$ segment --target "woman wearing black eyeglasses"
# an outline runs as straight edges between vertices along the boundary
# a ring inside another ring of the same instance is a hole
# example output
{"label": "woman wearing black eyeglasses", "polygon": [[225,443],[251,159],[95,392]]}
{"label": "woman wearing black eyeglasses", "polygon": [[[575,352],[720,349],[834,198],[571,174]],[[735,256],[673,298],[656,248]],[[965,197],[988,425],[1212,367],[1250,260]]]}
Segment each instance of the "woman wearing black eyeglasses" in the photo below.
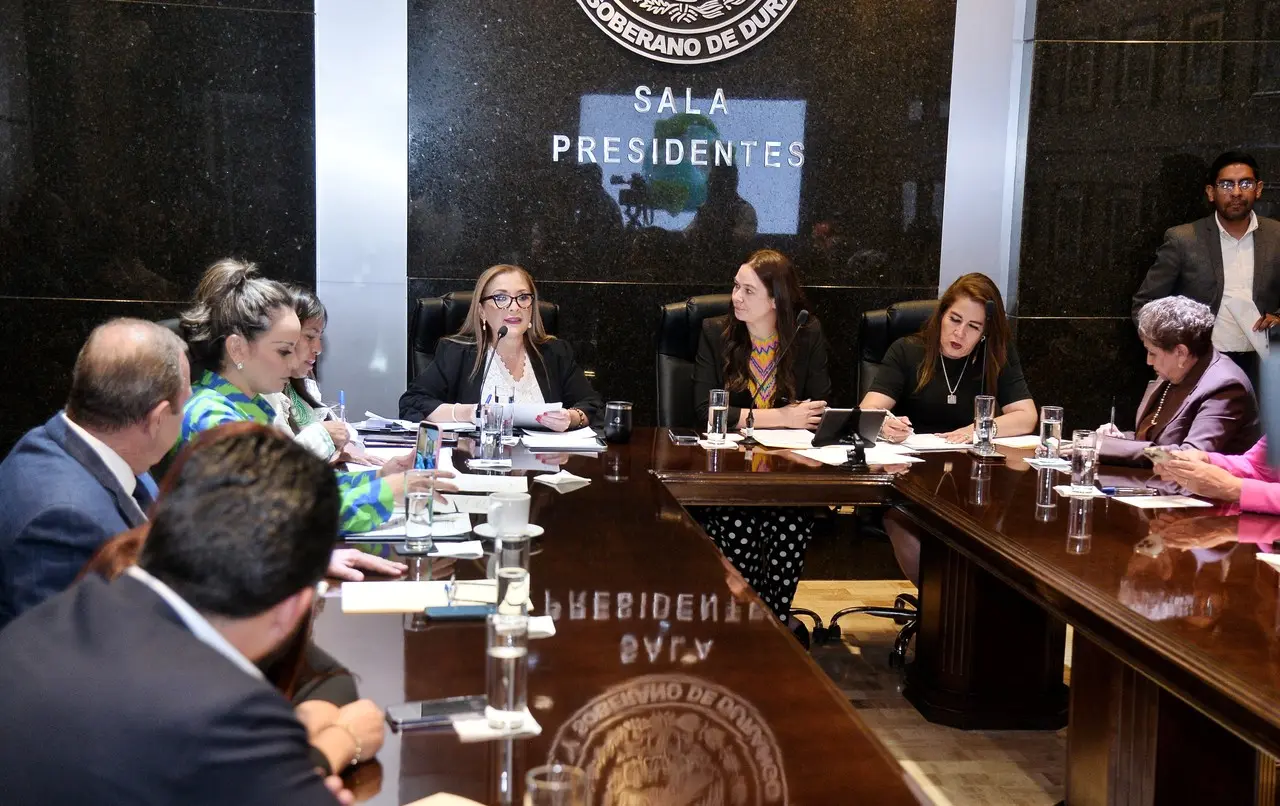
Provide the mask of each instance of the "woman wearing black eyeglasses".
{"label": "woman wearing black eyeglasses", "polygon": [[[543,427],[560,432],[598,422],[604,404],[576,362],[570,345],[546,333],[538,309],[536,288],[529,273],[516,265],[493,265],[478,278],[467,319],[458,333],[439,342],[432,364],[412,382],[400,400],[400,418],[414,421],[428,419],[439,422],[472,422],[476,405],[499,389],[514,389],[516,404],[562,403],[565,408],[542,415],[538,421]],[[506,334],[499,339],[498,335],[505,326]]]}

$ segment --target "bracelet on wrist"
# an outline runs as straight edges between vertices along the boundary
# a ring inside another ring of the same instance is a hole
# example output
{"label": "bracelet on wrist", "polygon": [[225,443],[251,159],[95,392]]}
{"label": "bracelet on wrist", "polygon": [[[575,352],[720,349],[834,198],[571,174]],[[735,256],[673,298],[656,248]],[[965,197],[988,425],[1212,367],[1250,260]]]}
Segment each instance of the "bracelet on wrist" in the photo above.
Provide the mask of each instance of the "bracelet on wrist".
{"label": "bracelet on wrist", "polygon": [[341,722],[335,722],[328,726],[330,728],[338,728],[346,732],[352,740],[355,746],[355,751],[354,756],[348,766],[354,766],[362,762],[362,744],[359,738],[351,727]]}

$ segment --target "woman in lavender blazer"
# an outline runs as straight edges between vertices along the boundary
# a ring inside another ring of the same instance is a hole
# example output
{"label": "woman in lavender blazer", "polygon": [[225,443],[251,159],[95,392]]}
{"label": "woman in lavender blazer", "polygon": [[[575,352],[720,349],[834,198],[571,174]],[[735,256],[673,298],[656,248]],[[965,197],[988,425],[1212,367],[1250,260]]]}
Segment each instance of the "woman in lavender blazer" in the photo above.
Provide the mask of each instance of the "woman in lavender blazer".
{"label": "woman in lavender blazer", "polygon": [[1147,362],[1155,371],[1158,378],[1149,385],[1137,413],[1137,426],[1135,432],[1121,432],[1112,425],[1099,427],[1098,457],[1101,464],[1150,465],[1142,450],[1153,445],[1174,449],[1239,454],[1251,447],[1260,437],[1257,403],[1249,379],[1235,363],[1212,347],[1212,334],[1215,318],[1207,306],[1180,295],[1156,300],[1143,307],[1138,318],[1139,334],[1147,351]]}

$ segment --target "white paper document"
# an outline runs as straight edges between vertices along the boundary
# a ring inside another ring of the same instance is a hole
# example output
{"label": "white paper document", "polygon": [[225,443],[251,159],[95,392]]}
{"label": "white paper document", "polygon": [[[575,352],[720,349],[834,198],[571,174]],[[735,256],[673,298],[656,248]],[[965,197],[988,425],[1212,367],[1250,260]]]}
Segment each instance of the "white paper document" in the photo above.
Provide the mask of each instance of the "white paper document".
{"label": "white paper document", "polygon": [[519,403],[515,404],[514,421],[514,426],[524,428],[536,428],[541,426],[536,419],[541,415],[551,411],[559,411],[564,408],[560,402],[555,403],[533,404],[525,404]]}
{"label": "white paper document", "polygon": [[443,432],[467,431],[474,430],[476,426],[474,422],[436,422],[432,421],[432,424],[437,426]]}
{"label": "white paper document", "polygon": [[455,471],[455,477],[447,480],[456,486],[459,492],[474,493],[509,492],[528,492],[527,476],[487,476],[459,473]]}
{"label": "white paper document", "polygon": [[[847,461],[848,453],[848,448],[839,445],[793,451],[798,455],[830,465],[837,466],[842,465]],[[867,465],[897,465],[915,463],[925,461],[917,457],[907,454],[884,450],[874,447],[865,451]]]}
{"label": "white paper document", "polygon": [[1211,503],[1187,496],[1173,495],[1150,495],[1146,496],[1115,496],[1111,499],[1142,509],[1189,508],[1198,507],[1213,507]]}
{"label": "white paper document", "polygon": [[405,430],[416,433],[419,423],[411,421],[381,417],[366,410],[364,421],[349,423],[358,430],[362,429],[379,431],[388,429],[396,425]]}
{"label": "white paper document", "polygon": [[1095,487],[1090,488],[1091,492],[1075,492],[1070,485],[1058,485],[1053,488],[1056,493],[1062,496],[1079,498],[1094,497],[1107,497],[1099,488]]}
{"label": "white paper document", "polygon": [[454,511],[472,514],[482,514],[487,515],[488,509],[488,495],[476,495],[446,494],[445,498],[448,506]]}
{"label": "white paper document", "polygon": [[1223,297],[1221,310],[1226,311],[1253,348],[1260,356],[1265,357],[1269,355],[1269,346],[1268,335],[1266,331],[1257,332],[1253,331],[1253,325],[1262,317],[1254,301]]}
{"label": "white paper document", "polygon": [[535,477],[533,482],[543,484],[551,487],[563,494],[590,485],[590,480],[565,471]]}
{"label": "white paper document", "polygon": [[520,439],[528,449],[543,451],[603,451],[604,447],[591,427],[586,427],[561,433],[551,432],[526,432]]}
{"label": "white paper document", "polygon": [[[418,581],[403,580],[344,582],[340,589],[343,613],[419,613],[428,607],[446,607],[452,605],[497,604],[497,581],[490,579],[460,580],[451,582],[442,580]],[[450,587],[453,591],[452,603],[449,597]]]}
{"label": "white paper document", "polygon": [[484,556],[482,541],[474,540],[465,541],[436,543],[428,554],[433,557],[450,557],[462,559],[477,559]]}
{"label": "white paper document", "polygon": [[912,433],[902,444],[916,451],[963,451],[971,447],[971,443],[950,443],[938,434],[920,434]]}
{"label": "white paper document", "polygon": [[[405,539],[405,520],[403,514],[394,516],[380,527],[369,531],[344,534],[345,539],[350,542],[380,542],[401,541]],[[472,525],[470,515],[465,513],[451,512],[446,513],[436,512],[433,517],[432,530],[432,537],[443,539],[470,534]]]}
{"label": "white paper document", "polygon": [[997,438],[993,441],[995,445],[1012,449],[1027,450],[1035,449],[1040,443],[1039,435],[1025,435],[1020,436]]}
{"label": "white paper document", "polygon": [[761,445],[770,448],[801,450],[812,447],[813,433],[803,429],[754,429],[753,438]]}

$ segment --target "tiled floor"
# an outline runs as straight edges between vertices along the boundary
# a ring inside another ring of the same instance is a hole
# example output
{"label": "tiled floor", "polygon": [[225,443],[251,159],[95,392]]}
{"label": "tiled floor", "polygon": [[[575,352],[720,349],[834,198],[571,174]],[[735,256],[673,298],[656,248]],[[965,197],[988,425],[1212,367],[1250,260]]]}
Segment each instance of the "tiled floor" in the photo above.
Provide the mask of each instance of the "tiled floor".
{"label": "tiled floor", "polygon": [[[890,620],[853,615],[840,620],[843,642],[815,649],[813,657],[849,697],[866,723],[935,803],[959,806],[1048,806],[1062,799],[1066,732],[1002,731],[963,731],[932,724],[924,720],[900,695],[901,679],[899,672],[888,665],[888,656],[897,628]],[[909,581],[807,581],[801,581],[794,605],[816,611],[825,621],[840,608],[859,605],[890,605],[899,592],[915,592]]]}

